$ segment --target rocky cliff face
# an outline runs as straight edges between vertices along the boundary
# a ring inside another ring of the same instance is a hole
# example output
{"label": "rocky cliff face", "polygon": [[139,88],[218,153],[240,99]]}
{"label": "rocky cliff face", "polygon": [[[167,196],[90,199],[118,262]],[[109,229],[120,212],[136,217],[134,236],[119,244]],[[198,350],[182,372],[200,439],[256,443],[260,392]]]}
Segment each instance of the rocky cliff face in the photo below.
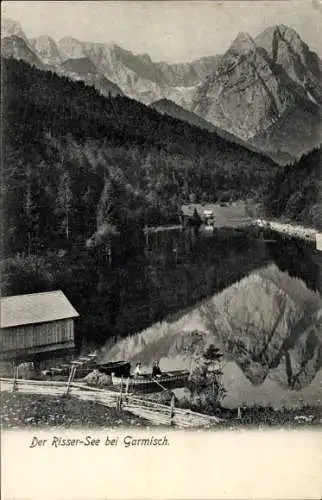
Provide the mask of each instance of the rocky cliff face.
{"label": "rocky cliff face", "polygon": [[254,40],[248,34],[240,33],[226,53],[221,57],[213,74],[196,90],[191,109],[208,121],[234,134],[282,163],[297,158],[322,142],[321,97],[322,63],[316,54],[311,52],[295,31],[283,26],[276,26],[266,30]]}
{"label": "rocky cliff face", "polygon": [[[162,62],[154,62],[148,54],[135,55],[130,51],[112,43],[100,43],[84,42],[68,36],[56,42],[46,35],[28,41],[19,24],[11,20],[3,21],[2,37],[14,35],[24,40],[35,55],[47,68],[64,74],[64,65],[66,61],[77,60],[90,61],[95,67],[95,78],[93,77],[94,71],[91,70],[92,78],[83,81],[93,85],[100,90],[107,86],[106,81],[113,83],[115,92],[123,92],[130,97],[148,104],[156,100],[167,98],[185,107],[189,107],[194,92],[199,83],[217,66],[217,56],[211,57],[205,57],[191,63],[173,64]],[[24,49],[15,48],[1,50],[5,57],[12,55],[16,58],[24,59],[28,62],[32,62],[32,58]],[[74,79],[84,79],[84,71],[81,67],[80,74],[76,71],[67,72],[68,76]]]}
{"label": "rocky cliff face", "polygon": [[31,40],[30,43],[43,62],[46,64],[54,66],[61,64],[62,58],[59,50],[57,45],[54,40],[50,37],[46,35],[43,35]]}
{"label": "rocky cliff face", "polygon": [[93,86],[102,93],[102,95],[115,97],[117,95],[123,95],[122,90],[115,84],[109,80],[103,75],[97,71],[95,66],[91,60],[87,57],[81,58],[72,58],[65,61],[56,68],[57,73],[68,77],[74,80],[82,80],[88,85]]}
{"label": "rocky cliff face", "polygon": [[12,36],[16,36],[23,39],[28,44],[28,40],[20,24],[20,23],[17,22],[9,18],[2,18],[1,21],[1,38],[6,38]]}
{"label": "rocky cliff face", "polygon": [[201,80],[201,75],[209,74],[215,64],[216,58],[205,58],[194,63],[178,64],[157,63],[153,62],[148,54],[136,55],[115,44],[106,44],[87,42],[82,42],[68,38],[60,41],[59,45],[64,57],[88,57],[95,65],[98,71],[118,85],[128,96],[148,104],[157,99],[165,97],[185,106],[189,106],[192,94]]}
{"label": "rocky cliff face", "polygon": [[315,53],[311,52],[306,44],[301,40],[296,31],[283,25],[272,27],[267,29],[255,39],[256,45],[265,49],[271,60],[276,64],[283,68],[287,75],[304,89],[308,98],[314,102],[322,104],[322,62]]}
{"label": "rocky cliff face", "polygon": [[1,52],[2,56],[8,58],[12,57],[15,59],[19,60],[21,59],[27,62],[31,65],[35,66],[40,69],[44,69],[46,67],[42,61],[30,47],[23,38],[15,35],[10,35],[12,36],[4,37],[1,41]]}
{"label": "rocky cliff face", "polygon": [[279,115],[284,113],[287,107],[295,98],[286,88],[284,94],[281,90],[279,79],[274,73],[265,54],[257,48],[251,38],[241,34],[235,41],[219,65],[216,71],[207,81],[204,85],[199,88],[194,99],[193,108],[195,112],[214,124],[232,132],[243,139],[248,140],[262,130],[265,129],[275,121]]}

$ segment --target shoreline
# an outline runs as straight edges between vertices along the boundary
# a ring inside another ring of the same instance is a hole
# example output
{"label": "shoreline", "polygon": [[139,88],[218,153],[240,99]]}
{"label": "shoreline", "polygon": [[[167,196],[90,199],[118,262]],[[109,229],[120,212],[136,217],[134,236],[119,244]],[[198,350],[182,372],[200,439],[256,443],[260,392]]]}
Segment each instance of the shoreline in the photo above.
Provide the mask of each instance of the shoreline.
{"label": "shoreline", "polygon": [[282,235],[286,235],[292,238],[296,238],[302,240],[316,243],[316,238],[319,233],[318,229],[293,224],[284,222],[271,220],[267,219],[258,219],[253,221],[254,225],[265,230],[271,230],[277,232]]}
{"label": "shoreline", "polygon": [[[96,428],[162,428],[167,427],[173,429],[174,426],[162,424],[156,425],[142,418],[125,411],[119,411],[115,409],[102,406],[95,402],[81,401],[73,397],[61,399],[56,396],[40,395],[35,395],[19,393],[2,392],[1,422],[2,430],[32,429],[51,428],[55,429]],[[270,407],[253,406],[253,407],[242,407],[240,418],[235,410],[223,409],[221,413],[215,415],[223,420],[216,424],[211,426],[211,430],[230,430],[234,429],[263,427],[272,428],[320,428],[322,424],[322,406],[304,406],[300,408],[276,410]]]}

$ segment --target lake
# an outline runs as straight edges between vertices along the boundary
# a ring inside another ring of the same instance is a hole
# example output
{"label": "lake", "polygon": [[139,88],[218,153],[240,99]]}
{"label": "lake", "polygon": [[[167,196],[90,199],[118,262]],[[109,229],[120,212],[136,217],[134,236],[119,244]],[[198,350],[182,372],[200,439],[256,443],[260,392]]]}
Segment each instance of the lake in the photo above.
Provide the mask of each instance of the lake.
{"label": "lake", "polygon": [[[322,392],[322,256],[310,243],[283,239],[276,235],[268,243],[251,235],[243,236],[241,232],[227,234],[221,230],[210,236],[201,236],[194,242],[182,235],[173,236],[164,244],[149,242],[153,249],[153,259],[158,262],[154,269],[159,304],[163,305],[164,316],[144,327],[135,329],[134,323],[131,335],[108,342],[101,355],[104,360],[128,359],[133,363],[140,361],[148,372],[154,359],[159,359],[162,370],[189,368],[194,355],[187,355],[187,345],[192,342],[193,331],[201,333],[206,344],[212,343],[220,348],[224,355],[222,366],[223,373],[222,382],[228,393],[223,403],[228,407],[259,404],[273,406],[277,408],[319,404]],[[159,265],[163,258],[164,266]]]}

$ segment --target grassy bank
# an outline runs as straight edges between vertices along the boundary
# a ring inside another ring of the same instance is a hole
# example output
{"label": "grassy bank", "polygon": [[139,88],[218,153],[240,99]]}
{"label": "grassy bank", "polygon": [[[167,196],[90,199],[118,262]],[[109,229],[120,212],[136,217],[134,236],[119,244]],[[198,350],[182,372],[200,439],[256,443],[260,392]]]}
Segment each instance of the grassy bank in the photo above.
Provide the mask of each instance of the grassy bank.
{"label": "grassy bank", "polygon": [[120,412],[112,408],[108,408],[93,402],[81,401],[70,397],[44,396],[4,392],[1,395],[1,424],[3,429],[33,428],[38,427],[61,428],[89,427],[96,428],[102,427],[117,428],[121,426],[126,427],[148,427],[149,423],[143,419],[126,412]]}
{"label": "grassy bank", "polygon": [[[207,413],[216,415],[224,420],[221,426],[226,428],[247,427],[295,427],[300,428],[308,426],[313,427],[322,426],[322,407],[304,406],[301,408],[285,408],[275,409],[271,407],[254,406],[252,407],[245,407],[240,410],[240,414],[238,417],[238,410],[234,409],[222,408],[215,411],[208,409]],[[196,411],[203,411],[199,408],[191,408]]]}
{"label": "grassy bank", "polygon": [[[74,398],[69,398],[53,396],[44,396],[4,392],[1,395],[1,424],[3,429],[59,428],[64,429],[81,427],[88,428],[120,428],[124,427],[145,428],[153,426],[144,419],[123,411],[105,407],[96,403],[80,401]],[[251,408],[243,408],[239,417],[236,410],[223,409],[209,412],[223,419],[222,423],[218,425],[219,429],[255,428],[262,427],[284,427],[288,428],[321,427],[322,423],[322,407],[305,407],[298,409],[289,409],[285,408],[277,410],[267,407],[255,406]],[[193,408],[192,409],[206,413],[205,409]]]}

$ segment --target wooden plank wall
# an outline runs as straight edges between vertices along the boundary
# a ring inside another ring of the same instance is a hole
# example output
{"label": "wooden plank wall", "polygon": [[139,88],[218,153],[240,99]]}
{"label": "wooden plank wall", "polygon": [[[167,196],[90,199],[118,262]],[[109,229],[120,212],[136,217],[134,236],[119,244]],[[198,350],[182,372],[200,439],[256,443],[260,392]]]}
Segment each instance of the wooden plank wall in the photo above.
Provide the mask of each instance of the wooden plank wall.
{"label": "wooden plank wall", "polygon": [[66,319],[62,320],[44,323],[25,325],[15,327],[5,328],[0,330],[0,348],[2,352],[25,349],[35,347],[45,346],[51,344],[61,344],[67,342],[74,341],[74,324],[73,319]]}
{"label": "wooden plank wall", "polygon": [[74,358],[74,349],[70,349],[66,350],[62,349],[61,350],[52,352],[44,352],[41,357],[37,355],[33,356],[35,366],[40,370],[47,369],[51,367],[56,367],[69,362]]}

